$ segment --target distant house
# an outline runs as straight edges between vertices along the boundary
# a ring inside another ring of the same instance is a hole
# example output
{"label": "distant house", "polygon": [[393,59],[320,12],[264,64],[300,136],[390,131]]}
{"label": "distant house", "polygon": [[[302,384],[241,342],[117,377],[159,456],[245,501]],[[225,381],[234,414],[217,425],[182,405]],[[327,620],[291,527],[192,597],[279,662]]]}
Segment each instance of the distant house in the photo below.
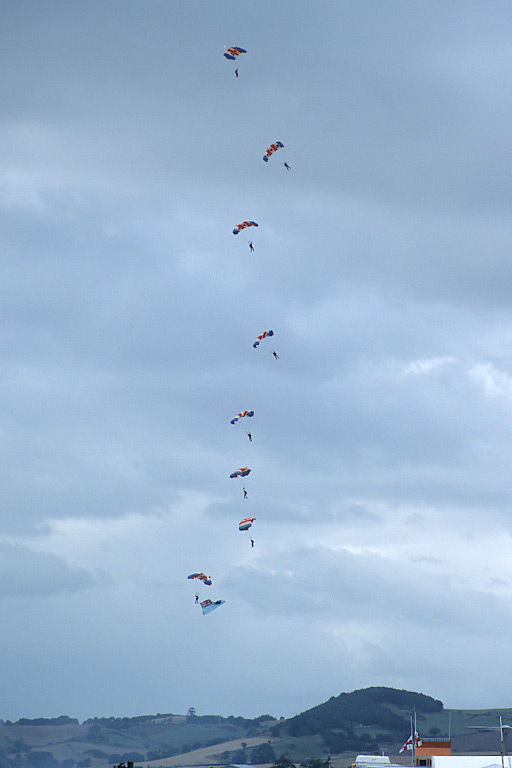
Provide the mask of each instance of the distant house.
{"label": "distant house", "polygon": [[428,739],[422,738],[418,743],[416,747],[416,766],[434,766],[434,758],[441,757],[451,759],[451,740],[447,739]]}

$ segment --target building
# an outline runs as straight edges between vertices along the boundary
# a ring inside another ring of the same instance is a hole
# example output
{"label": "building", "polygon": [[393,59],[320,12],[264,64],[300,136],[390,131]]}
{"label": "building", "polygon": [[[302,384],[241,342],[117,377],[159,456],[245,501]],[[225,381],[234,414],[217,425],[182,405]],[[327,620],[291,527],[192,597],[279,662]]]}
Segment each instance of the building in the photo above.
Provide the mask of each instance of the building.
{"label": "building", "polygon": [[[433,738],[428,739],[420,738],[416,746],[416,766],[434,766],[433,757],[451,757],[451,739]],[[438,768],[442,767],[438,763]],[[448,766],[443,766],[443,768],[448,768]]]}

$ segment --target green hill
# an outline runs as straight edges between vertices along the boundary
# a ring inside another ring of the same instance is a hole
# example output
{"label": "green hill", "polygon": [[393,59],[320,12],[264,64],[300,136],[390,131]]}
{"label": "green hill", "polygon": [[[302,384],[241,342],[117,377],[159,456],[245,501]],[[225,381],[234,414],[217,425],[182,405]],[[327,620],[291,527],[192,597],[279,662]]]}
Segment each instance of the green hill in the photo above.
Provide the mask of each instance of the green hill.
{"label": "green hill", "polygon": [[298,715],[273,729],[273,735],[286,733],[291,736],[320,735],[331,752],[341,752],[347,750],[369,750],[377,742],[397,740],[410,731],[410,715],[415,710],[418,718],[423,718],[425,714],[437,713],[443,710],[442,702],[419,693],[383,687],[372,687],[331,697],[328,701]]}
{"label": "green hill", "polygon": [[347,693],[343,693],[293,718],[287,722],[288,731],[292,734],[322,733],[333,728],[352,728],[356,726],[374,726],[389,731],[403,732],[404,727],[408,728],[410,714],[415,709],[420,718],[424,713],[439,712],[443,710],[443,703],[423,694],[383,687],[374,687]]}

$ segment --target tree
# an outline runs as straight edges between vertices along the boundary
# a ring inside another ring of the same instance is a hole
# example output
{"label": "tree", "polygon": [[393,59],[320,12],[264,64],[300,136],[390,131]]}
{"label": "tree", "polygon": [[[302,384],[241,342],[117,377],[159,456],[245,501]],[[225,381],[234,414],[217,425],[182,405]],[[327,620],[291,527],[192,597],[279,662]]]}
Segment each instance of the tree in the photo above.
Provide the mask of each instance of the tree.
{"label": "tree", "polygon": [[27,760],[28,764],[37,768],[60,768],[60,762],[54,758],[54,757],[50,752],[42,751],[31,751],[28,755]]}
{"label": "tree", "polygon": [[273,764],[272,768],[296,768],[292,762],[286,755],[282,754]]}
{"label": "tree", "polygon": [[90,725],[87,732],[87,737],[91,742],[100,743],[108,743],[108,739],[106,739],[101,724],[95,723]]}
{"label": "tree", "polygon": [[273,763],[276,759],[275,752],[270,743],[266,743],[257,746],[253,748],[250,755],[250,759],[252,764],[260,764]]}
{"label": "tree", "polygon": [[25,740],[21,737],[16,739],[13,745],[14,752],[20,757],[22,752],[26,753],[30,751],[30,746],[23,741]]}
{"label": "tree", "polygon": [[325,761],[319,758],[312,758],[302,764],[302,768],[330,768],[331,763],[331,759],[330,754]]}

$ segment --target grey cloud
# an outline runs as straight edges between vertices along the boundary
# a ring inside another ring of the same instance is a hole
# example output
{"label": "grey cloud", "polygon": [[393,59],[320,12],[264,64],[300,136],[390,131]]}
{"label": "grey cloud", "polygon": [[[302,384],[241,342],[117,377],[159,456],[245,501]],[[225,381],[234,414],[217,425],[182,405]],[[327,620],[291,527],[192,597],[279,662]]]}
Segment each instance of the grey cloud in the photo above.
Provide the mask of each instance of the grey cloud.
{"label": "grey cloud", "polygon": [[0,598],[35,597],[55,595],[70,592],[75,592],[91,588],[100,582],[85,568],[69,566],[62,557],[43,552],[37,552],[19,544],[5,544],[0,544]]}
{"label": "grey cloud", "polygon": [[[335,623],[360,622],[363,626],[383,623],[387,626],[412,625],[419,631],[427,631],[434,616],[437,629],[448,626],[455,627],[458,636],[486,636],[488,621],[495,617],[502,632],[512,624],[512,615],[506,600],[484,592],[472,592],[453,586],[447,576],[433,576],[406,562],[407,579],[404,579],[404,564],[369,552],[354,554],[345,551],[333,552],[323,548],[310,547],[280,555],[278,567],[255,564],[248,573],[234,573],[229,586],[234,590],[237,582],[240,595],[246,590],[246,599],[264,614],[277,612],[289,617],[293,613],[313,615],[318,619],[329,615]],[[247,590],[248,582],[259,583],[259,591]]]}

